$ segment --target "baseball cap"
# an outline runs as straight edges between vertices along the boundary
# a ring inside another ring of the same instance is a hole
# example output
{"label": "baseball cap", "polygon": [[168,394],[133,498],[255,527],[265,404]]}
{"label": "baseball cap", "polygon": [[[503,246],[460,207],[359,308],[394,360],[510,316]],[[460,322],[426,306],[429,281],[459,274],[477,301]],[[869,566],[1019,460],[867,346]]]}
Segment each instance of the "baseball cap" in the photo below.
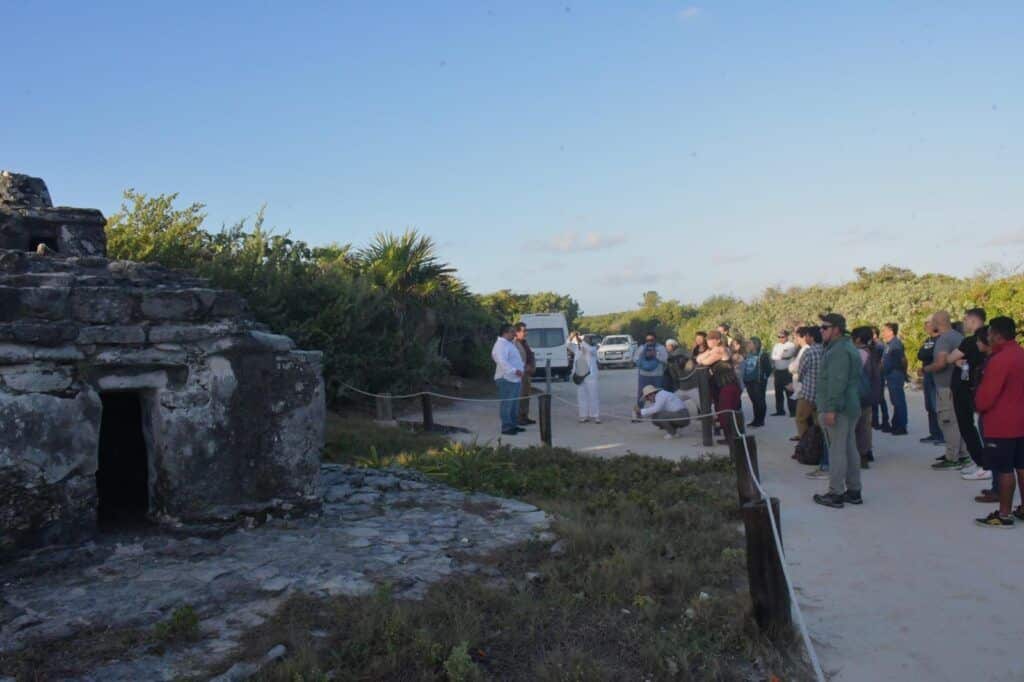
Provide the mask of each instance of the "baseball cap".
{"label": "baseball cap", "polygon": [[828,313],[819,315],[820,320],[826,325],[838,327],[844,331],[846,328],[846,322],[845,317],[837,313]]}

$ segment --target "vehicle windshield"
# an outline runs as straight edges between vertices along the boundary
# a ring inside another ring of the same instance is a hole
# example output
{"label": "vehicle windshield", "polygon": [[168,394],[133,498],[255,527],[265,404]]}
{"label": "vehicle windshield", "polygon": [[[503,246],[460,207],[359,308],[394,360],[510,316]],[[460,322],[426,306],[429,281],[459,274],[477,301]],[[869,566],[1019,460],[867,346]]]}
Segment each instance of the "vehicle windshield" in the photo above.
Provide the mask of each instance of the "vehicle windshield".
{"label": "vehicle windshield", "polygon": [[561,346],[565,344],[565,337],[564,330],[560,328],[527,328],[527,340],[531,347],[536,348],[547,348]]}
{"label": "vehicle windshield", "polygon": [[602,345],[624,345],[629,344],[628,337],[622,336],[611,336],[605,338],[602,343]]}

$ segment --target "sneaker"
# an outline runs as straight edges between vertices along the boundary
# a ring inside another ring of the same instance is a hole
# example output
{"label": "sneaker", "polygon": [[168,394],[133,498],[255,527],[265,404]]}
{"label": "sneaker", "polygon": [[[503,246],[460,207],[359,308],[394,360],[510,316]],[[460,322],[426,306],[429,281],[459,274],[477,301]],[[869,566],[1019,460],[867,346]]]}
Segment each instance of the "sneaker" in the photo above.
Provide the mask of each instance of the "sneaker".
{"label": "sneaker", "polygon": [[874,462],[875,458],[873,454],[873,450],[869,450],[868,452],[867,450],[866,457],[868,462]]}
{"label": "sneaker", "polygon": [[530,425],[538,423],[534,420],[527,418],[526,419],[520,420],[519,423],[521,425]]}
{"label": "sneaker", "polygon": [[973,465],[973,462],[969,456],[963,456],[958,459],[957,462],[961,469]]}
{"label": "sneaker", "polygon": [[843,502],[850,504],[859,505],[863,504],[863,500],[862,495],[860,491],[853,492],[848,490],[843,497]]}
{"label": "sneaker", "polygon": [[1013,516],[1022,521],[1024,521],[1024,504],[1022,504],[1012,511]]}
{"label": "sneaker", "polygon": [[844,501],[845,495],[833,493],[830,492],[823,495],[817,494],[813,495],[813,500],[817,503],[821,505],[833,508],[840,509],[844,508]]}
{"label": "sneaker", "polygon": [[943,457],[942,460],[931,465],[931,468],[938,470],[959,470],[964,466],[958,461],[960,460],[954,461],[948,460]]}
{"label": "sneaker", "polygon": [[774,412],[769,415],[770,416],[786,416],[785,412]]}
{"label": "sneaker", "polygon": [[932,436],[928,436],[919,439],[919,442],[924,443],[931,443],[935,442],[935,440]]}
{"label": "sneaker", "polygon": [[669,433],[662,438],[665,440],[672,440],[677,437],[673,434]]}
{"label": "sneaker", "polygon": [[961,477],[965,480],[989,480],[993,477],[991,471],[976,466],[966,467],[961,471]]}
{"label": "sneaker", "polygon": [[938,462],[941,462],[945,460],[946,459],[944,454],[938,456],[934,459]]}
{"label": "sneaker", "polygon": [[908,435],[908,431],[904,428],[898,428],[900,429],[895,429],[891,430],[890,434],[893,435],[899,436]]}
{"label": "sneaker", "polygon": [[515,430],[516,433],[526,432],[526,429],[521,427],[516,427]]}
{"label": "sneaker", "polygon": [[520,432],[517,430],[511,429],[509,430],[503,430],[500,432],[504,435],[516,435]]}
{"label": "sneaker", "polygon": [[889,424],[883,424],[880,428],[879,430],[884,433],[889,433],[893,430]]}
{"label": "sneaker", "polygon": [[804,474],[809,478],[814,479],[827,479],[831,476],[827,470],[823,470],[819,468],[815,469]]}
{"label": "sneaker", "polygon": [[1014,518],[1012,515],[1004,517],[1000,515],[998,511],[994,511],[984,518],[975,519],[975,522],[979,525],[990,528],[1011,529],[1015,526]]}
{"label": "sneaker", "polygon": [[600,418],[594,418],[593,421],[594,424],[600,424],[602,423]]}
{"label": "sneaker", "polygon": [[799,442],[800,438],[799,436],[794,436],[789,438],[789,440],[793,442]]}
{"label": "sneaker", "polygon": [[976,502],[988,504],[994,504],[999,502],[999,499],[998,495],[993,494],[992,491],[983,491],[982,493],[974,498]]}
{"label": "sneaker", "polygon": [[579,423],[586,423],[590,420],[587,418],[579,418]]}

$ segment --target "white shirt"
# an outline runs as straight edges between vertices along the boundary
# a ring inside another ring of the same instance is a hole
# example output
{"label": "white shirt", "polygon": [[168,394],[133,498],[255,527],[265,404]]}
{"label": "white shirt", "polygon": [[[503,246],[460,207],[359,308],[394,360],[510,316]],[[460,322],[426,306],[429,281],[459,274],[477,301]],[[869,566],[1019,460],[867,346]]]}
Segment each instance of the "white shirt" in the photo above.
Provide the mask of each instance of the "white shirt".
{"label": "white shirt", "polygon": [[788,370],[790,362],[796,355],[796,345],[792,342],[787,342],[783,343],[776,343],[773,347],[771,357],[773,364],[775,370],[785,371]]}
{"label": "white shirt", "polygon": [[660,390],[656,393],[654,403],[648,407],[644,407],[641,411],[641,415],[645,417],[664,412],[677,412],[686,409],[686,405],[684,401],[674,393],[664,390]]}
{"label": "white shirt", "polygon": [[598,370],[598,366],[596,354],[596,349],[585,341],[578,343],[569,340],[567,347],[575,354],[573,372],[581,376],[588,373],[596,377]]}
{"label": "white shirt", "polygon": [[494,380],[503,379],[510,382],[521,383],[521,376],[516,374],[516,371],[524,372],[524,363],[520,354],[514,343],[499,335],[492,349],[491,356],[496,365]]}
{"label": "white shirt", "polygon": [[788,368],[793,380],[793,387],[794,395],[800,395],[801,386],[799,378],[799,363],[802,356],[807,349],[807,346],[801,346],[795,359],[790,363]]}

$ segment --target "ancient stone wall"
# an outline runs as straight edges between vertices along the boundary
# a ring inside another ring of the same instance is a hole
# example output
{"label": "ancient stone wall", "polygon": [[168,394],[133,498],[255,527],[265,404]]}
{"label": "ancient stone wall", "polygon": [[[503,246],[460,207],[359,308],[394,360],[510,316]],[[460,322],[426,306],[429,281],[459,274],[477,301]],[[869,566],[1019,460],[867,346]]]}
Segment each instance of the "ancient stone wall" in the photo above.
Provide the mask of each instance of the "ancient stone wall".
{"label": "ancient stone wall", "polygon": [[[150,518],[171,522],[220,519],[271,507],[295,510],[318,502],[317,480],[325,409],[320,353],[296,350],[290,338],[272,334],[248,318],[244,300],[236,293],[210,288],[206,282],[154,265],[109,260],[97,255],[73,257],[16,250],[0,251],[0,555],[12,548],[68,541],[95,528],[97,501],[96,474],[104,392],[131,392],[140,397],[148,471]],[[0,176],[0,198],[14,194]],[[21,184],[21,195],[42,196],[37,187],[33,194]]]}

